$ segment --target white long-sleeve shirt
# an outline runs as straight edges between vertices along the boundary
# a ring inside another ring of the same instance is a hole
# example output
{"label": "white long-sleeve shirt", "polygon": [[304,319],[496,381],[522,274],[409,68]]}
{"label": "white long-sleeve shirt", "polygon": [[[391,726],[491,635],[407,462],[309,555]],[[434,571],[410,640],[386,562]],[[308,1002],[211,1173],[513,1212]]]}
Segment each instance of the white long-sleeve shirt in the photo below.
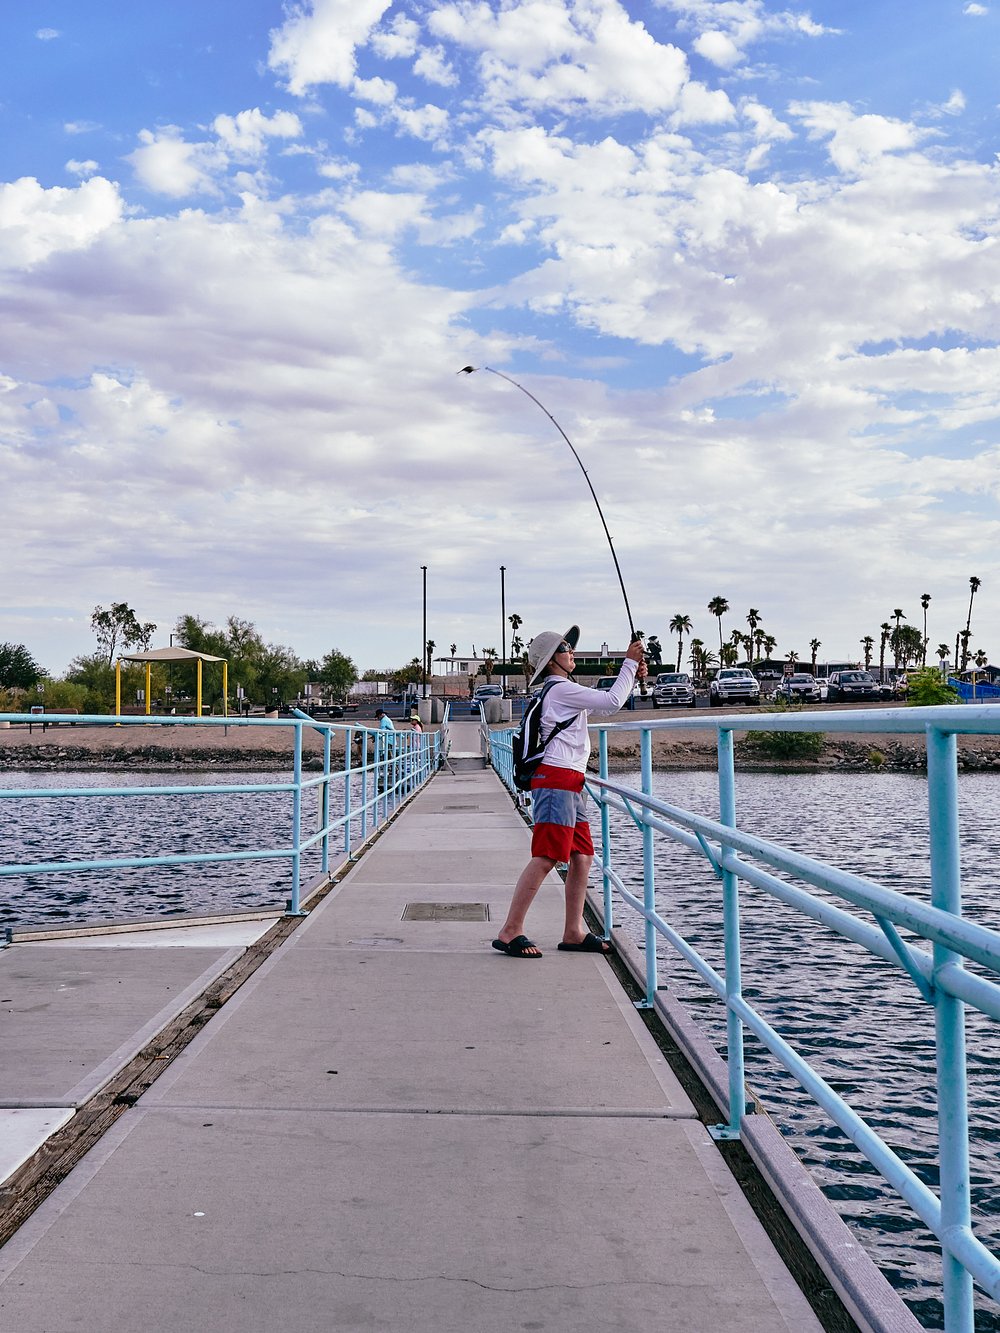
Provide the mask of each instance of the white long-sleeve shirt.
{"label": "white long-sleeve shirt", "polygon": [[588,717],[616,714],[630,697],[638,665],[627,657],[611,690],[597,690],[563,679],[548,688],[543,701],[541,723],[542,737],[548,735],[556,723],[572,719],[571,724],[559,733],[546,745],[544,762],[545,766],[571,769],[584,774],[592,748],[588,728]]}

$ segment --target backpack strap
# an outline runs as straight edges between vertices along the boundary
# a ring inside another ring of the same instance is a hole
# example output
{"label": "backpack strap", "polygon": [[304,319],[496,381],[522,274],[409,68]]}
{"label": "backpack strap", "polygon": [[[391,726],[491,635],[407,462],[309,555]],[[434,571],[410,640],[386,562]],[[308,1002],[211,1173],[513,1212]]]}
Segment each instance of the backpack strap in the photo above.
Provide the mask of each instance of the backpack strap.
{"label": "backpack strap", "polygon": [[549,743],[562,731],[568,728],[575,719],[571,718],[555,724],[549,736],[545,738],[542,729],[541,712],[544,702],[545,696],[554,685],[561,682],[558,678],[549,680],[544,686],[539,697],[539,739],[542,745],[543,752]]}

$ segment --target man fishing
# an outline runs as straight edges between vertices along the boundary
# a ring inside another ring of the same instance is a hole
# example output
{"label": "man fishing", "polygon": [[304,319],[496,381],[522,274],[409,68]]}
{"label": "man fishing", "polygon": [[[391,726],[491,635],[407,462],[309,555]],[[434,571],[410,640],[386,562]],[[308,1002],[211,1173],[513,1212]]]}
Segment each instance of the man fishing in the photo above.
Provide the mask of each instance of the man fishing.
{"label": "man fishing", "polygon": [[586,812],[585,774],[591,747],[588,725],[589,715],[608,715],[619,711],[630,696],[635,678],[645,679],[646,671],[642,643],[632,641],[612,689],[599,691],[580,685],[572,677],[580,628],[573,626],[564,635],[548,630],[532,638],[526,654],[532,673],[528,687],[543,679],[546,683],[541,714],[541,735],[546,741],[543,761],[531,781],[533,825],[531,858],[517,881],[506,919],[491,947],[517,959],[542,957],[541,950],[524,933],[525,917],[544,879],[558,862],[569,864],[565,880],[565,917],[563,937],[557,948],[564,951],[606,953],[609,946],[587,929],[583,913],[594,848]]}

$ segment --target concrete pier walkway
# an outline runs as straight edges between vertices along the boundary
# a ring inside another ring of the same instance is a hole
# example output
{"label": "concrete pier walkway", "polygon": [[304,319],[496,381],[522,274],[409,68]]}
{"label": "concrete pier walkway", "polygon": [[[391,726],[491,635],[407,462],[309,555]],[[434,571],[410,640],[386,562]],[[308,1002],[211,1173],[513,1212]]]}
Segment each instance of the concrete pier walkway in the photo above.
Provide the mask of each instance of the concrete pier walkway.
{"label": "concrete pier walkway", "polygon": [[[811,1333],[818,1325],[605,959],[556,952],[562,921],[561,884],[546,883],[532,912],[530,932],[546,953],[542,960],[510,960],[489,947],[528,849],[529,835],[492,771],[457,771],[437,776],[360,859],[341,884],[260,968],[0,1251],[0,1329],[36,1333],[70,1330],[397,1330],[403,1333],[507,1333],[511,1330],[713,1333]],[[189,975],[209,965],[192,957]]]}

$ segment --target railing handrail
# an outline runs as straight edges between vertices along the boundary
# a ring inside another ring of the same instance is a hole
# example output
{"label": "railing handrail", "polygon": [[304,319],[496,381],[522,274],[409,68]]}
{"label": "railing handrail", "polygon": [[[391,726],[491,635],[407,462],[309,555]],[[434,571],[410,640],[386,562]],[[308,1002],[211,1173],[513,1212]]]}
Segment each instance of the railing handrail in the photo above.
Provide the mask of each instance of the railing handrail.
{"label": "railing handrail", "polygon": [[[0,714],[0,721],[80,721],[109,728],[117,726],[182,725],[294,729],[294,738],[288,761],[292,769],[291,780],[177,785],[149,784],[141,786],[0,788],[0,800],[129,798],[289,793],[292,802],[290,840],[277,846],[235,851],[220,851],[0,864],[0,878],[73,872],[281,859],[291,862],[289,913],[301,914],[302,855],[320,844],[322,878],[330,874],[331,835],[343,829],[343,852],[348,859],[374,833],[394,809],[438,770],[442,743],[440,733],[419,733],[314,719],[300,712],[288,718],[180,718],[169,715]],[[303,773],[303,732],[307,727],[323,737],[323,772]],[[319,826],[312,834],[303,831],[302,793],[319,789]],[[332,737],[337,731],[344,734],[344,766],[332,768]],[[335,815],[331,812],[330,793],[332,784],[339,783],[343,794],[343,812]],[[354,742],[362,738],[358,764],[353,761]],[[353,803],[354,779],[360,786],[360,804]],[[354,824],[361,823],[358,837],[354,835]]]}
{"label": "railing handrail", "polygon": [[[969,1188],[969,1136],[963,1006],[968,1003],[992,1018],[1000,1018],[1000,983],[965,969],[965,958],[1000,975],[1000,932],[962,918],[958,845],[957,736],[1000,733],[1000,709],[966,704],[919,708],[731,714],[687,719],[637,719],[624,723],[598,723],[600,774],[586,781],[600,807],[605,933],[610,938],[617,900],[644,919],[645,1008],[655,1005],[657,985],[656,935],[664,937],[726,1005],[729,1078],[728,1124],[717,1127],[720,1137],[739,1137],[745,1112],[743,1029],[753,1032],[937,1236],[943,1251],[945,1328],[948,1333],[973,1333],[972,1279],[995,1299],[1000,1298],[1000,1260],[972,1232]],[[919,995],[935,1009],[940,1195],[934,1193],[897,1154],[765,1019],[742,993],[738,883],[742,878],[907,973]],[[931,904],[736,828],[734,734],[763,730],[924,735],[927,747]],[[655,908],[654,833],[662,834],[708,860],[722,884],[723,970],[713,967]],[[693,729],[717,734],[720,817],[717,821],[682,809],[652,795],[652,739],[654,732]],[[612,807],[627,813],[643,839],[643,895],[633,894],[614,867],[608,813]],[[608,769],[608,735],[639,730],[641,791],[611,778]],[[492,763],[512,792],[511,728],[490,735]],[[875,925],[811,892],[815,887],[873,915]],[[929,950],[902,940],[900,926],[929,941]]]}

